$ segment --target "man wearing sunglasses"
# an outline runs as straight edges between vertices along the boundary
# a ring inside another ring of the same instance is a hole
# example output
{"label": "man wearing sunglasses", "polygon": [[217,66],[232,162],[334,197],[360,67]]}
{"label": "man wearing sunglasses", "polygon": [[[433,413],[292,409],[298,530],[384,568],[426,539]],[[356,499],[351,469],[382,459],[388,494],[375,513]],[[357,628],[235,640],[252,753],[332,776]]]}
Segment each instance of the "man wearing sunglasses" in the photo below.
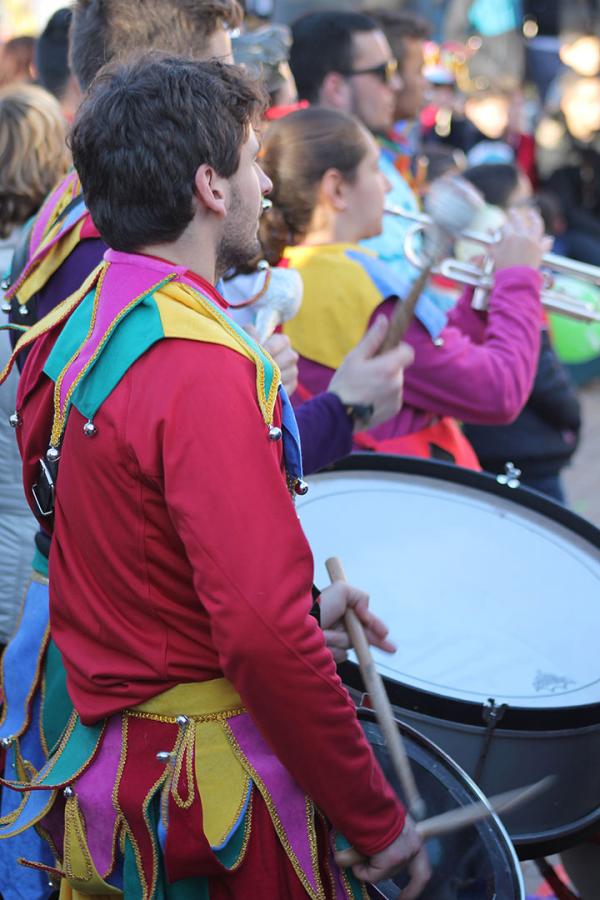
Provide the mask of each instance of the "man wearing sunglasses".
{"label": "man wearing sunglasses", "polygon": [[375,135],[385,134],[393,124],[396,94],[403,85],[397,70],[397,64],[384,33],[372,18],[358,13],[328,11],[311,13],[300,18],[292,27],[293,40],[290,63],[298,88],[299,96],[313,104],[321,104],[353,113]]}
{"label": "man wearing sunglasses", "polygon": [[[359,13],[329,11],[310,13],[297,20],[292,27],[293,42],[290,57],[290,63],[301,99],[354,114],[374,134],[381,146],[380,168],[392,186],[387,198],[387,204],[414,212],[418,211],[418,204],[411,188],[401,173],[406,168],[404,159],[400,160],[397,150],[388,139],[397,116],[398,103],[405,93],[406,86],[401,72],[406,60],[402,59],[400,68],[381,25],[375,18]],[[410,223],[397,217],[385,216],[382,234],[362,243],[396,269],[408,289],[417,272],[404,257],[404,239]]]}

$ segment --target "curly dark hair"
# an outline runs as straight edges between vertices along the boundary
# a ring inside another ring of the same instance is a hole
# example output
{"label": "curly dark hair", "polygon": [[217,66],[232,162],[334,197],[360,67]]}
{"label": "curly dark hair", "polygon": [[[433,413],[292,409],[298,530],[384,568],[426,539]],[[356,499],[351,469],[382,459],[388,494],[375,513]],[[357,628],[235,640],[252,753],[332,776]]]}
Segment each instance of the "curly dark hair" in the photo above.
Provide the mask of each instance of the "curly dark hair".
{"label": "curly dark hair", "polygon": [[78,113],[71,135],[73,160],[81,179],[86,204],[103,239],[116,250],[133,251],[148,244],[177,240],[194,216],[194,177],[199,166],[207,162],[220,176],[229,177],[238,169],[241,149],[251,126],[263,110],[264,98],[255,85],[235,66],[150,54],[129,65],[108,66],[94,82]]}

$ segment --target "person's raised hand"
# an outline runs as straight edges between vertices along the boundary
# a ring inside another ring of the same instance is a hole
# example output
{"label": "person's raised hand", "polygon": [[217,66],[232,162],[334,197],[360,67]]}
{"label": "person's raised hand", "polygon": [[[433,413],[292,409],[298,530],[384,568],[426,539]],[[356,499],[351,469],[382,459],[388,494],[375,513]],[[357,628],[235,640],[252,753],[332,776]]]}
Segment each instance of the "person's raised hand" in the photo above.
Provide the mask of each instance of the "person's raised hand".
{"label": "person's raised hand", "polygon": [[387,639],[389,630],[385,624],[368,609],[369,597],[367,593],[345,582],[338,581],[324,589],[320,596],[320,619],[326,642],[337,663],[344,661],[351,646],[350,639],[344,624],[344,616],[348,608],[352,608],[363,626],[367,639],[371,645],[393,654],[396,650],[395,645]]}
{"label": "person's raised hand", "polygon": [[383,315],[379,315],[355,348],[348,353],[329,384],[328,391],[337,395],[344,404],[359,404],[373,407],[373,413],[367,423],[360,423],[359,428],[375,426],[393,417],[401,409],[403,388],[404,370],[413,361],[414,355],[412,348],[404,343],[378,356],[377,354],[382,345],[388,330],[388,319]]}
{"label": "person's raised hand", "polygon": [[535,208],[514,208],[508,212],[507,219],[502,229],[502,236],[499,242],[491,246],[490,254],[494,261],[496,271],[506,268],[521,266],[528,266],[536,269],[540,268],[543,255],[550,250],[552,239],[545,235],[543,220]]}

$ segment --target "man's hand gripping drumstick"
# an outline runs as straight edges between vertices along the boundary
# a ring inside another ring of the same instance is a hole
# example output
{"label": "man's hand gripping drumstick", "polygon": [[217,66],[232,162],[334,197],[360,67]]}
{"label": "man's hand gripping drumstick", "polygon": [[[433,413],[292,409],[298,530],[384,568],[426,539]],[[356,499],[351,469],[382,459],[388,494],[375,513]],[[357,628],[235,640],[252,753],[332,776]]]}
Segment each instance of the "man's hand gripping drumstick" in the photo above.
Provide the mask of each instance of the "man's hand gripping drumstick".
{"label": "man's hand gripping drumstick", "polygon": [[356,422],[355,431],[381,424],[396,415],[401,407],[405,368],[411,364],[414,358],[414,353],[411,347],[395,339],[389,350],[384,350],[384,342],[387,346],[391,325],[385,315],[379,314],[359,343],[348,353],[335,373],[327,389],[329,393],[336,394],[344,404],[363,405],[372,409],[368,422]]}
{"label": "man's hand gripping drumstick", "polygon": [[328,586],[320,595],[320,620],[326,643],[332,654],[336,663],[344,662],[347,658],[347,651],[353,647],[345,623],[346,610],[351,609],[362,625],[369,644],[391,654],[395,653],[397,648],[388,638],[389,629],[369,608],[369,594],[349,584],[338,581]]}

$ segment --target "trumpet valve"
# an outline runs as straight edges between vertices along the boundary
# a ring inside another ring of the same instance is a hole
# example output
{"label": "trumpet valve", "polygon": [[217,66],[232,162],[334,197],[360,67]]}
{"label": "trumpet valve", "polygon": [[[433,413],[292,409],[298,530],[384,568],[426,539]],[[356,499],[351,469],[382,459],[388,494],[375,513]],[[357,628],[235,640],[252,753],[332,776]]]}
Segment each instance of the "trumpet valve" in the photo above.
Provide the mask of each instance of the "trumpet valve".
{"label": "trumpet valve", "polygon": [[477,310],[484,310],[488,308],[489,293],[492,286],[492,277],[495,265],[494,260],[490,257],[486,257],[483,264],[481,271],[482,278],[480,284],[478,284],[474,291],[471,306]]}

